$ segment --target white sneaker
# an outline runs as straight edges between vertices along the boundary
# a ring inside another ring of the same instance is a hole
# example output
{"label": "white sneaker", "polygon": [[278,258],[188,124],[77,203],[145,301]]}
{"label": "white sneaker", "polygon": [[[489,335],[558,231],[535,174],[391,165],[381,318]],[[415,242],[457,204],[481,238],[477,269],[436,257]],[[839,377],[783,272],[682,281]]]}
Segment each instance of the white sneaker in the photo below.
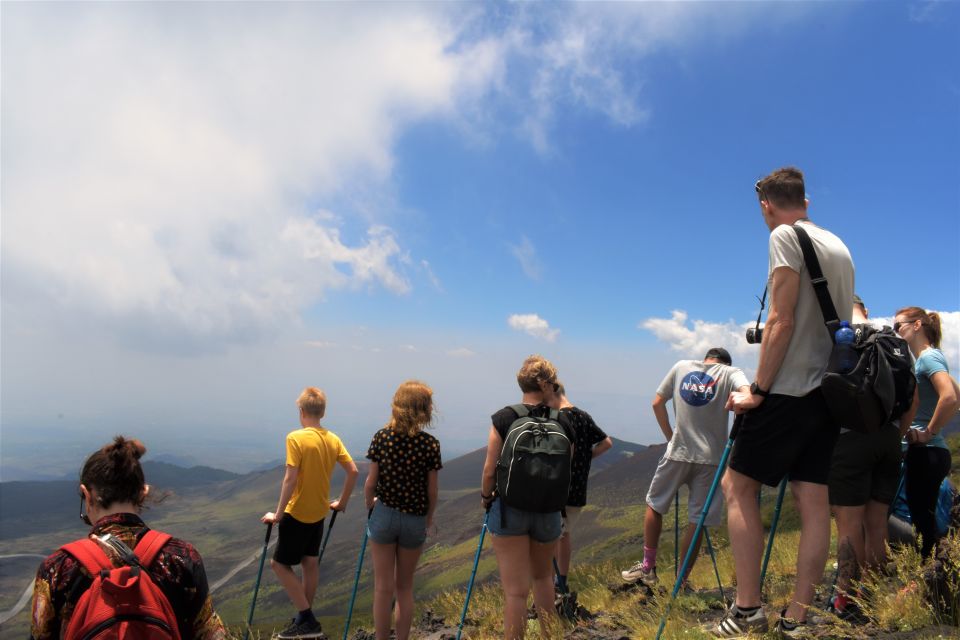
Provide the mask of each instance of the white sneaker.
{"label": "white sneaker", "polygon": [[733,603],[723,619],[708,630],[717,638],[744,638],[751,632],[766,633],[769,629],[767,618],[762,606],[756,611],[746,616],[740,613],[738,607]]}
{"label": "white sneaker", "polygon": [[644,570],[642,561],[638,561],[628,570],[621,571],[621,575],[624,581],[631,583],[641,582],[647,586],[652,588],[657,586],[658,582],[655,567],[647,571]]}

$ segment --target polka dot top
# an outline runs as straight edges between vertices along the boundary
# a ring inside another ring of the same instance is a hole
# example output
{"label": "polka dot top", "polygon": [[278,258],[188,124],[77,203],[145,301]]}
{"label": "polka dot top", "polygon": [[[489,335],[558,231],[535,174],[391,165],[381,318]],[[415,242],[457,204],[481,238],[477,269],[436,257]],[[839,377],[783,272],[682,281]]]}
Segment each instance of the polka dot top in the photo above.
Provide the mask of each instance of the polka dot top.
{"label": "polka dot top", "polygon": [[386,426],[374,435],[366,456],[370,460],[378,464],[378,478],[375,494],[378,499],[386,505],[399,511],[416,515],[426,515],[428,511],[427,475],[429,471],[442,469],[439,441],[431,435],[423,431],[411,436],[396,431]]}

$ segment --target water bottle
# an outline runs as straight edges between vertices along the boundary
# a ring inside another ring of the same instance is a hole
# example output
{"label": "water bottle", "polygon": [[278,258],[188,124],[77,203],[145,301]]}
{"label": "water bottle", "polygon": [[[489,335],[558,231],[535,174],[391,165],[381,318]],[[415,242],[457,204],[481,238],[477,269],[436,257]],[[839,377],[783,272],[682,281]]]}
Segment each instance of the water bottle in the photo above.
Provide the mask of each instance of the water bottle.
{"label": "water bottle", "polygon": [[855,333],[846,320],[840,322],[840,328],[835,332],[836,368],[838,373],[847,373],[851,371],[856,367],[859,357],[854,345],[855,339]]}

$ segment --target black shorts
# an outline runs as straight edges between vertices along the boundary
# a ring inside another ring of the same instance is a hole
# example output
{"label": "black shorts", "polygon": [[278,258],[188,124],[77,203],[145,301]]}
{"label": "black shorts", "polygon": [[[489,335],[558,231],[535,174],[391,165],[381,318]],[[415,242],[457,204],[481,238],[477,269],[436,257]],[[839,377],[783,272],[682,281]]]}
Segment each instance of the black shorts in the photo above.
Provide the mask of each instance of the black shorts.
{"label": "black shorts", "polygon": [[893,501],[899,481],[902,457],[899,430],[893,424],[885,426],[875,433],[867,434],[851,431],[840,434],[834,450],[829,482],[830,504],[836,506],[863,506],[870,500],[889,505]]}
{"label": "black shorts", "polygon": [[324,525],[324,520],[309,524],[298,521],[287,512],[278,524],[278,542],[273,557],[276,562],[289,566],[298,565],[304,556],[318,556]]}
{"label": "black shorts", "polygon": [[828,483],[833,448],[839,429],[830,414],[819,388],[804,396],[798,397],[775,394],[768,396],[758,408],[746,413],[732,449],[729,466],[736,471],[769,486],[777,486],[785,475],[791,480],[823,484]]}

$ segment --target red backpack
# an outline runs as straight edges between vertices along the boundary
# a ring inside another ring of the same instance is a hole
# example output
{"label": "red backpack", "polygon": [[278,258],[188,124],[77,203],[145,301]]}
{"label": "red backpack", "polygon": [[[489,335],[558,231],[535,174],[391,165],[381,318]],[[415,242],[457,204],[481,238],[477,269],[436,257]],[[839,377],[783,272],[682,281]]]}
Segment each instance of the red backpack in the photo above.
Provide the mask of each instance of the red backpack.
{"label": "red backpack", "polygon": [[116,568],[98,543],[88,537],[60,547],[83,565],[93,578],[92,584],[78,600],[66,631],[65,640],[181,640],[176,617],[168,600],[146,571],[171,536],[150,529],[141,539],[132,552],[122,543],[121,553],[126,565]]}

